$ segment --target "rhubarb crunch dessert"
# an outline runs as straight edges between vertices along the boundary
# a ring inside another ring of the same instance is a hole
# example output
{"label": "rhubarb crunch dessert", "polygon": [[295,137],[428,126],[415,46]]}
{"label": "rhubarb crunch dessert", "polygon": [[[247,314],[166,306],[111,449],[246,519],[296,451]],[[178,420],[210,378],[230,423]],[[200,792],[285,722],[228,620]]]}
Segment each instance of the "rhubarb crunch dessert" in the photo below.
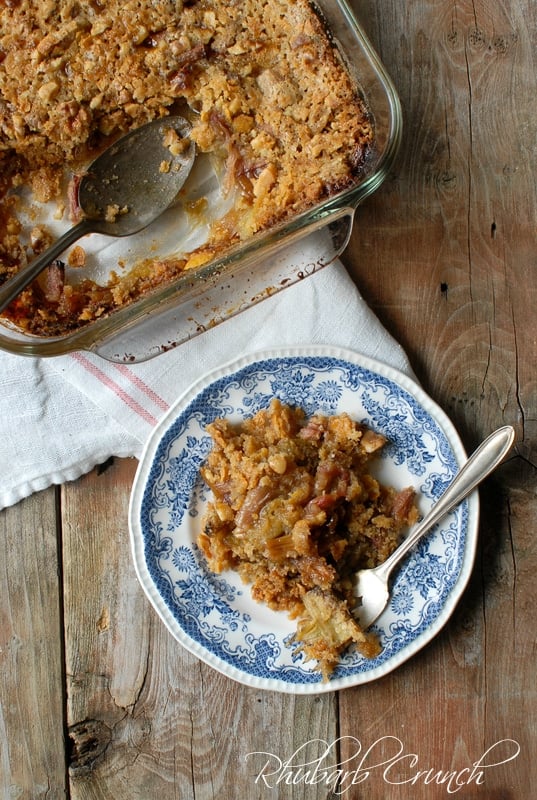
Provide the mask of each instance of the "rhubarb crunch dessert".
{"label": "rhubarb crunch dessert", "polygon": [[294,648],[316,662],[325,680],[337,665],[343,652],[353,643],[366,658],[379,653],[378,640],[361,629],[352,614],[356,602],[353,577],[359,569],[375,566],[385,560],[399,543],[403,530],[417,519],[414,489],[397,490],[381,484],[371,473],[371,464],[385,444],[387,439],[344,414],[329,416],[317,414],[307,418],[303,410],[273,400],[269,406],[237,425],[221,418],[206,427],[214,443],[201,472],[212,493],[197,541],[212,571],[236,570],[244,582],[251,585],[252,598],[297,620]]}
{"label": "rhubarb crunch dessert", "polygon": [[87,267],[83,242],[57,262],[11,304],[5,315],[24,330],[42,336],[59,336],[107,315],[266,230],[283,223],[355,184],[374,142],[372,120],[318,12],[308,0],[177,0],[158,3],[148,0],[78,2],[74,0],[15,0],[0,4],[0,284],[48,246],[52,235],[47,225],[28,225],[22,213],[22,198],[30,195],[30,210],[45,203],[54,205],[53,217],[70,225],[77,218],[76,183],[87,164],[117,137],[153,119],[180,112],[190,121],[196,150],[218,165],[222,192],[233,198],[232,208],[211,224],[207,240],[193,251],[152,256],[126,271],[110,263],[107,279],[98,284]]}

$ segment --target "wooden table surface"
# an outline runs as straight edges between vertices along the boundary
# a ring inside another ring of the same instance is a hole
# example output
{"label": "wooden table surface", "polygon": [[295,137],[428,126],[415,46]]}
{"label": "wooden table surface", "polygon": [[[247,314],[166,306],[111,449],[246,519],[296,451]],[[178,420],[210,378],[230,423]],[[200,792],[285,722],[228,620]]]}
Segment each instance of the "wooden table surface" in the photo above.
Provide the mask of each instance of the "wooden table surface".
{"label": "wooden table surface", "polygon": [[[117,460],[68,485],[44,491],[0,513],[0,799],[184,800],[335,797],[333,780],[318,773],[306,780],[294,765],[285,782],[273,766],[303,748],[312,759],[322,757],[323,741],[334,746],[322,766],[346,761],[355,778],[339,788],[341,797],[389,800],[449,797],[449,790],[465,800],[529,800],[537,784],[536,731],[537,502],[536,498],[537,362],[535,311],[537,304],[536,194],[537,150],[536,70],[537,4],[531,0],[412,0],[354,0],[352,5],[398,88],[404,113],[404,142],[387,182],[359,210],[344,261],[370,306],[406,350],[424,388],[451,417],[469,451],[493,428],[508,422],[516,427],[517,444],[511,458],[482,486],[479,547],[472,579],[449,623],[427,647],[397,670],[372,684],[314,697],[283,695],[240,686],[184,652],[161,624],[136,581],[129,548],[126,511],[136,462]],[[268,759],[274,775],[260,775]]]}

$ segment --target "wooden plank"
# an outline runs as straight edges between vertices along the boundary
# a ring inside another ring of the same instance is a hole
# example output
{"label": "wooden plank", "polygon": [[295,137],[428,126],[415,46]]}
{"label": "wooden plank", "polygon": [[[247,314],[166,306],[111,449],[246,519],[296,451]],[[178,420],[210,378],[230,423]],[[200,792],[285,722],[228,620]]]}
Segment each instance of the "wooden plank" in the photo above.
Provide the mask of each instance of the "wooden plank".
{"label": "wooden plank", "polygon": [[[407,780],[419,770],[454,772],[470,767],[488,747],[508,739],[493,752],[498,761],[521,749],[517,758],[486,771],[486,785],[468,784],[459,793],[466,798],[525,798],[537,779],[535,749],[534,609],[536,591],[532,578],[537,556],[533,533],[537,511],[535,487],[536,362],[534,252],[536,220],[534,147],[537,125],[532,102],[534,83],[532,32],[537,24],[537,7],[529,2],[488,4],[432,3],[414,4],[359,2],[353,4],[400,90],[406,132],[398,163],[383,188],[358,211],[355,229],[345,260],[363,295],[390,331],[403,344],[423,385],[453,419],[469,449],[493,428],[507,421],[517,427],[519,455],[497,472],[482,489],[481,543],[471,584],[446,628],[421,654],[376,684],[342,693],[340,701],[341,735],[357,738],[364,749],[374,746],[370,761],[394,758],[400,745],[405,755],[416,753],[417,764],[400,760],[386,775],[381,767],[373,769],[365,784],[369,798],[444,798],[445,784],[426,784],[424,775],[414,784],[388,785],[388,779]],[[342,747],[343,758],[350,757],[354,744],[351,738]]]}
{"label": "wooden plank", "polygon": [[534,234],[537,221],[534,148],[529,145],[537,135],[537,122],[533,107],[534,80],[532,32],[537,21],[535,3],[496,4],[486,10],[469,3],[378,4],[364,0],[353,4],[361,19],[367,20],[369,31],[399,90],[403,107],[404,141],[396,166],[383,187],[359,209],[354,233],[345,259],[367,301],[408,352],[418,376],[435,399],[451,414],[469,445],[473,444],[501,420],[515,422],[520,438],[535,442],[533,415],[536,387],[531,371],[537,351],[530,314],[536,300]]}
{"label": "wooden plank", "polygon": [[58,800],[65,797],[64,715],[62,681],[62,642],[60,616],[60,601],[55,514],[55,489],[51,488],[0,512],[0,797],[24,800]]}
{"label": "wooden plank", "polygon": [[[343,693],[340,703],[340,727],[342,735],[356,738],[364,749],[373,748],[363,767],[381,762],[380,754],[394,766],[372,769],[367,781],[368,796],[374,800],[386,798],[387,790],[392,799],[444,797],[450,774],[453,787],[459,779],[461,796],[472,800],[477,797],[522,799],[537,777],[533,753],[537,732],[534,720],[537,701],[535,682],[535,627],[532,616],[537,594],[531,575],[537,564],[537,551],[532,534],[537,518],[533,477],[528,474],[526,490],[520,488],[520,468],[515,461],[501,469],[502,483],[489,485],[481,494],[488,510],[483,514],[483,529],[488,538],[479,550],[473,577],[453,616],[439,636],[414,658],[376,684]],[[482,771],[483,784],[477,784],[479,769],[471,781],[468,770],[492,747],[487,763],[507,762]],[[356,743],[351,740],[342,750],[344,758],[349,758]],[[393,781],[407,781],[399,786],[391,785]],[[399,761],[394,757],[400,752],[405,756]]]}
{"label": "wooden plank", "polygon": [[508,462],[488,484],[482,511],[482,542],[480,570],[482,575],[484,644],[482,654],[482,665],[484,677],[483,712],[485,742],[494,742],[507,735],[520,744],[521,756],[514,762],[494,769],[494,780],[486,784],[494,789],[509,787],[513,798],[523,798],[537,780],[537,765],[533,755],[537,738],[536,627],[537,588],[535,577],[537,566],[537,544],[535,534],[537,527],[536,472],[534,466],[519,457]]}
{"label": "wooden plank", "polygon": [[[285,759],[312,737],[335,738],[336,710],[334,694],[314,699],[260,692],[240,685],[218,674],[185,651],[167,632],[139,587],[131,560],[127,524],[128,497],[135,466],[131,461],[118,461],[100,475],[95,472],[62,489],[68,714],[71,742],[70,787],[73,800],[96,798],[130,799],[167,798],[267,797],[266,781],[257,777],[265,762],[261,756],[249,755],[263,750]],[[284,787],[267,796],[326,798],[322,789]]]}

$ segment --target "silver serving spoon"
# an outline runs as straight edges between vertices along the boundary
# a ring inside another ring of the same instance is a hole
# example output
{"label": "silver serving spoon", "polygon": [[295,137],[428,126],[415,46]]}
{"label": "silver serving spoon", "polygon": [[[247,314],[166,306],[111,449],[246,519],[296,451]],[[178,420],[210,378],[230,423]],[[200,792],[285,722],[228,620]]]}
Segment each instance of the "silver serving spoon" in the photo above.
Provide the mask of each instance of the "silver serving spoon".
{"label": "silver serving spoon", "polygon": [[[187,141],[191,126],[181,117],[169,116],[149,123],[123,136],[92,162],[81,179],[78,189],[78,201],[83,218],[37,258],[22,269],[0,287],[0,312],[35,278],[69,246],[88,233],[98,233],[115,237],[129,236],[142,230],[161,215],[173,202],[189,174],[195,158],[195,144],[191,141]],[[184,148],[168,148],[163,138],[171,128],[186,142]]]}
{"label": "silver serving spoon", "polygon": [[392,571],[408,552],[430,528],[464,499],[483,480],[496,468],[506,455],[514,442],[514,429],[510,426],[504,426],[492,433],[476,450],[468,459],[447,489],[430,511],[397,548],[384,562],[375,568],[361,570],[356,574],[355,594],[361,604],[354,609],[354,616],[364,630],[370,627],[383,611],[389,600],[388,582]]}

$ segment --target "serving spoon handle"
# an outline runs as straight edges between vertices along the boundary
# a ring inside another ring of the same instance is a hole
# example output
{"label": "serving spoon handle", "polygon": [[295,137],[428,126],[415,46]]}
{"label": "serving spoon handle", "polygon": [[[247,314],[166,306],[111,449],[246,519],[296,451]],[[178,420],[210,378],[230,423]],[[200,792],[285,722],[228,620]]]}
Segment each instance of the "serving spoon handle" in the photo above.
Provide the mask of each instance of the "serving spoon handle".
{"label": "serving spoon handle", "polygon": [[83,219],[67,231],[39,256],[20,270],[0,287],[0,313],[50,264],[57,258],[72,244],[88,233],[92,233],[93,227],[89,220]]}
{"label": "serving spoon handle", "polygon": [[[73,243],[88,233],[99,233],[114,237],[129,236],[142,230],[161,215],[173,203],[190,172],[196,153],[194,142],[189,139],[191,125],[182,117],[174,115],[157,119],[127,133],[107,148],[87,167],[78,184],[78,204],[82,218],[38,257],[5,282],[0,288],[0,312],[51,263]],[[167,143],[167,135],[174,131],[183,146],[176,142],[171,150]],[[119,213],[108,214],[117,208]]]}

